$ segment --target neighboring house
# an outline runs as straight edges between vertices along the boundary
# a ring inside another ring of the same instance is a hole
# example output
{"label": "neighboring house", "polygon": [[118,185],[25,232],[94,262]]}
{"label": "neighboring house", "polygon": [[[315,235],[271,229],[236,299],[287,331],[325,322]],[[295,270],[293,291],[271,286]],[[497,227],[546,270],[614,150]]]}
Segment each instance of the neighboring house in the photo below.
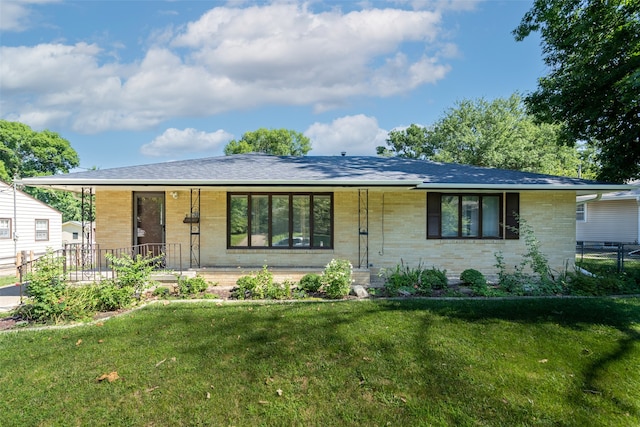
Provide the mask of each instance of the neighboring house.
{"label": "neighboring house", "polygon": [[[14,198],[14,187],[0,181],[0,266],[15,265],[15,257],[17,252],[25,251],[29,254],[33,252],[35,256],[43,255],[48,248],[56,250],[62,247],[62,214],[54,209],[25,193],[19,190],[15,190],[15,200]],[[14,233],[18,235],[14,242]]]}
{"label": "neighboring house", "polygon": [[495,274],[496,253],[502,252],[507,266],[519,265],[526,250],[524,239],[513,231],[519,216],[532,227],[552,268],[562,269],[573,264],[575,255],[575,196],[602,191],[622,190],[629,187],[585,180],[399,158],[340,156],[317,156],[294,157],[251,154],[189,160],[22,179],[23,184],[81,192],[90,190],[95,194],[96,242],[101,249],[126,247],[148,243],[181,244],[182,264],[195,268],[214,267],[304,267],[321,268],[334,258],[348,259],[356,267],[377,275],[382,268],[393,268],[403,262],[413,267],[446,269],[449,275],[456,275],[468,268],[475,268],[487,274]]}
{"label": "neighboring house", "polygon": [[85,229],[83,232],[83,226],[82,222],[78,221],[67,221],[62,224],[62,238],[63,244],[80,244],[84,243],[87,244],[94,243],[92,237],[95,236],[95,226],[93,223],[85,225],[85,227],[90,227],[93,229]]}
{"label": "neighboring house", "polygon": [[577,198],[576,213],[576,239],[580,242],[592,242],[601,244],[618,243],[640,243],[640,181],[636,181],[630,184],[635,188],[633,190],[594,195],[582,196]]}

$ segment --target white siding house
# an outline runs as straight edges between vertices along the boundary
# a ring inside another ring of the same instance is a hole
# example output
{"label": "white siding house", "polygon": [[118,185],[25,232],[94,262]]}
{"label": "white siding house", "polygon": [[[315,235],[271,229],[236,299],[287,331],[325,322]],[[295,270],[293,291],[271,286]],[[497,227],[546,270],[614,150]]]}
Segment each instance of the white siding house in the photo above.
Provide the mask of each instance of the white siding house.
{"label": "white siding house", "polygon": [[[62,214],[58,211],[37,200],[29,195],[19,190],[15,190],[15,200],[13,187],[0,181],[0,266],[15,265],[15,254],[22,251],[33,252],[35,256],[42,255],[49,248],[56,250],[62,248]],[[14,231],[18,238],[14,241]]]}
{"label": "white siding house", "polygon": [[600,197],[594,196],[577,197],[576,222],[576,237],[577,241],[606,243],[611,242],[634,243],[640,242],[640,182],[634,182],[639,187],[634,190],[604,194]]}
{"label": "white siding house", "polygon": [[[63,244],[78,244],[83,243],[83,231],[82,222],[78,221],[67,221],[62,224],[62,238]],[[88,241],[89,236],[95,236],[95,225],[93,222],[91,225],[92,229],[90,234],[88,229],[85,232],[85,243],[96,243]]]}

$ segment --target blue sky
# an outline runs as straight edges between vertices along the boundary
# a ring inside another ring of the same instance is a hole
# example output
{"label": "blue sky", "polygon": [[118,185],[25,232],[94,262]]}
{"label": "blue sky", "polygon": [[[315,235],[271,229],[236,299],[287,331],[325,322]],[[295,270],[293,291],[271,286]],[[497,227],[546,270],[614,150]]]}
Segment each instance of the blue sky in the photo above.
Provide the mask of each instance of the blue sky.
{"label": "blue sky", "polygon": [[312,139],[311,155],[375,155],[375,147],[383,144],[389,130],[415,124],[430,125],[462,99],[507,97],[516,92],[525,94],[535,89],[538,78],[546,74],[537,35],[516,43],[511,33],[533,1],[505,0],[275,1],[114,1],[2,0],[0,10],[0,118],[25,123],[37,130],[50,129],[69,141],[80,157],[82,167],[106,168],[221,155],[227,142],[260,127],[298,130]]}

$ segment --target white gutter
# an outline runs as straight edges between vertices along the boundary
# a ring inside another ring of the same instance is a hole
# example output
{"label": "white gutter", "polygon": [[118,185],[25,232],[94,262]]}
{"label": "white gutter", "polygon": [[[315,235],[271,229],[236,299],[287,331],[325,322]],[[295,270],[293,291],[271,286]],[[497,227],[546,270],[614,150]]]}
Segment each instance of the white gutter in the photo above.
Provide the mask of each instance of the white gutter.
{"label": "white gutter", "polygon": [[576,201],[576,204],[580,204],[587,203],[591,202],[598,201],[602,198],[602,192],[598,192],[595,198],[589,199],[584,200]]}

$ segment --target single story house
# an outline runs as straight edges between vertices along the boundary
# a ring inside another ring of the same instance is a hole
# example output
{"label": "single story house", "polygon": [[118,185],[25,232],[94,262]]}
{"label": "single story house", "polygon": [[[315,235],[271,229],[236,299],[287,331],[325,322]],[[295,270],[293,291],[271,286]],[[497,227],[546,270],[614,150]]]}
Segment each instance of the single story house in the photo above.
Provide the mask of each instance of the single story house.
{"label": "single story house", "polygon": [[84,243],[87,244],[91,242],[92,238],[95,234],[95,227],[93,223],[84,224],[80,221],[76,221],[72,220],[71,221],[67,221],[62,224],[62,238],[63,244],[82,244],[84,239]]}
{"label": "single story house", "polygon": [[597,195],[577,196],[576,215],[576,238],[578,242],[589,242],[604,245],[614,243],[633,243],[638,244],[640,240],[640,181],[631,182],[633,190],[629,191],[620,191]]}
{"label": "single story house", "polygon": [[518,218],[524,219],[533,229],[552,268],[560,270],[573,265],[575,253],[575,206],[577,196],[602,191],[625,190],[627,186],[570,178],[393,157],[343,156],[275,156],[260,154],[245,154],[106,169],[23,179],[22,184],[80,192],[89,190],[95,194],[96,228],[95,239],[100,248],[120,248],[153,243],[180,244],[180,263],[195,269],[212,268],[306,267],[321,269],[333,258],[348,259],[354,266],[374,278],[382,268],[393,268],[401,263],[415,267],[446,269],[451,277],[468,268],[475,268],[486,274],[495,274],[495,253],[502,252],[507,265],[518,265],[526,249],[524,240],[517,234]]}
{"label": "single story house", "polygon": [[62,213],[6,183],[0,181],[0,266],[15,266],[16,254],[20,252],[33,253],[35,257],[44,254],[48,248],[55,250],[60,249],[62,245]]}

